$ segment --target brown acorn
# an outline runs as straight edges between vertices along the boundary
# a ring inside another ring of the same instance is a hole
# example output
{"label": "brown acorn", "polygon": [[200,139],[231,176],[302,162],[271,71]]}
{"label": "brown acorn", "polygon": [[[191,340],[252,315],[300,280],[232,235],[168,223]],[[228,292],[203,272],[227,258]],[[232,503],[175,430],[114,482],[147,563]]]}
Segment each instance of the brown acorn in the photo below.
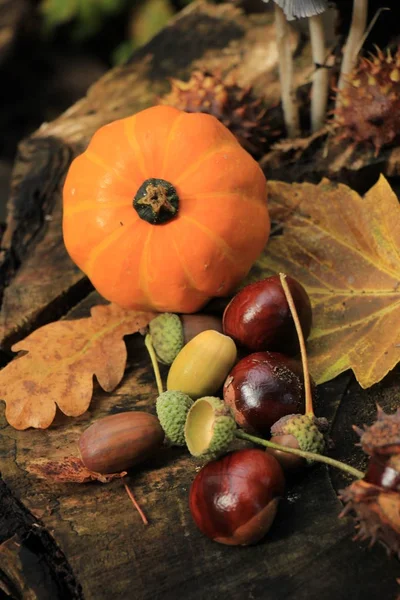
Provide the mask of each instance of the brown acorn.
{"label": "brown acorn", "polygon": [[356,145],[366,144],[374,147],[377,156],[382,147],[394,144],[400,135],[400,46],[393,56],[389,50],[385,53],[377,47],[377,55],[372,55],[370,59],[361,58],[358,65],[348,77],[348,86],[340,92],[338,105],[335,111],[335,140],[339,142],[344,139],[353,141]]}
{"label": "brown acorn", "polygon": [[236,84],[225,84],[223,80],[215,74],[200,70],[192,71],[190,79],[186,82],[176,79],[171,79],[171,92],[159,100],[160,104],[169,105],[188,112],[200,112],[210,114],[216,117],[233,133],[244,148],[255,156],[259,156],[266,152],[267,141],[271,134],[266,116],[266,110],[262,105],[262,101],[253,94],[251,87],[243,88]]}
{"label": "brown acorn", "polygon": [[90,427],[85,430],[79,439],[78,445],[82,461],[86,468],[97,473],[107,474],[125,471],[142,462],[157,451],[161,446],[164,440],[164,432],[157,417],[151,414],[140,411],[130,411],[110,415],[94,421]]}

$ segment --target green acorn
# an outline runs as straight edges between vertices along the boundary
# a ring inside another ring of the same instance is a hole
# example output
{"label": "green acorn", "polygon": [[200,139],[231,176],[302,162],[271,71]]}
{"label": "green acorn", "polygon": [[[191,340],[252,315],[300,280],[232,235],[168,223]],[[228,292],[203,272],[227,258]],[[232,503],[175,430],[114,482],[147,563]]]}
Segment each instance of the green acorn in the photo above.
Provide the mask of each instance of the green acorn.
{"label": "green acorn", "polygon": [[327,421],[323,418],[317,418],[312,415],[291,414],[283,417],[276,422],[271,428],[271,442],[282,443],[277,439],[283,436],[291,436],[293,438],[293,444],[286,440],[282,444],[288,446],[297,447],[301,450],[320,454],[324,451],[326,442],[322,431],[327,430]]}
{"label": "green acorn", "polygon": [[215,397],[207,396],[197,400],[190,409],[187,416],[184,433],[187,447],[192,455],[196,457],[213,458],[227,450],[235,436],[236,424],[229,407],[220,399]]}
{"label": "green acorn", "polygon": [[172,445],[185,446],[185,438],[184,431],[186,419],[190,408],[193,404],[193,400],[186,394],[179,391],[165,391],[157,398],[156,405],[156,412],[162,428],[164,430],[166,438]]}
{"label": "green acorn", "polygon": [[149,329],[153,346],[159,361],[164,364],[170,365],[184,345],[184,337],[182,321],[178,315],[171,313],[163,313],[154,318],[149,325]]}
{"label": "green acorn", "polygon": [[164,364],[170,365],[176,357],[185,344],[200,333],[207,330],[213,330],[222,332],[222,324],[221,319],[213,315],[203,314],[198,314],[178,315],[171,313],[162,313],[156,317],[150,322],[149,327],[150,339],[156,353],[158,361]]}

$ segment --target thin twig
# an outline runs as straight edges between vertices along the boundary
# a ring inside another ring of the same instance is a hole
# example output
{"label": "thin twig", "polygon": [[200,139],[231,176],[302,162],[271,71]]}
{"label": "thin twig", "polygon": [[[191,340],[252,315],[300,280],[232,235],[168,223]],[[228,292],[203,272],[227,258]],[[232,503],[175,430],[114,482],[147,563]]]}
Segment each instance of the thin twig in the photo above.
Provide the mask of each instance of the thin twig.
{"label": "thin twig", "polygon": [[124,486],[129,497],[132,502],[132,503],[138,512],[142,520],[145,525],[148,525],[149,523],[144,513],[137,502],[133,494],[127,484],[124,481]]}
{"label": "thin twig", "polygon": [[290,29],[283,10],[275,3],[275,24],[276,30],[277,48],[279,60],[279,68],[283,114],[288,137],[294,138],[300,136],[299,114],[293,82],[293,60],[292,55]]}
{"label": "thin twig", "polygon": [[325,39],[325,35],[322,15],[316,15],[309,18],[309,26],[312,54],[314,64],[318,65],[313,75],[313,80],[311,98],[311,128],[313,133],[317,131],[322,127],[326,117],[326,112],[328,95],[329,79],[329,75],[328,70],[324,65],[326,58]]}
{"label": "thin twig", "polygon": [[296,308],[290,289],[286,280],[286,274],[280,272],[279,276],[295,325],[300,347],[304,381],[305,395],[305,414],[312,416],[314,415],[312,395],[306,348],[303,332]]}
{"label": "thin twig", "polygon": [[365,32],[360,41],[359,46],[357,49],[357,55],[358,55],[362,48],[366,40],[376,23],[382,12],[392,10],[388,7],[380,7],[376,12],[370,23],[369,23],[368,27]]}

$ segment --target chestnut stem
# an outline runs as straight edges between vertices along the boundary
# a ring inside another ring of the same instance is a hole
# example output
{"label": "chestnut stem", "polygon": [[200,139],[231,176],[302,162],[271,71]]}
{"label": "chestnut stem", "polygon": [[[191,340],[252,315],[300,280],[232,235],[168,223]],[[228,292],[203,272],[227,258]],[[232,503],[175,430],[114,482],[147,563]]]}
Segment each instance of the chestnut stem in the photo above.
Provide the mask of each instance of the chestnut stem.
{"label": "chestnut stem", "polygon": [[293,298],[289,287],[286,280],[286,274],[280,272],[279,276],[295,325],[300,347],[301,356],[303,371],[305,394],[305,414],[312,416],[314,415],[312,393],[308,365],[308,361],[305,342],[303,332]]}
{"label": "chestnut stem", "polygon": [[276,443],[256,437],[247,433],[239,429],[235,433],[236,437],[270,448],[296,455],[312,461],[324,463],[341,470],[359,479],[364,478],[365,474],[361,471],[342,462],[331,458],[327,456],[311,452],[303,451],[299,449],[286,447]]}
{"label": "chestnut stem", "polygon": [[150,334],[145,335],[145,345],[147,349],[150,356],[155,377],[158,391],[158,393],[160,396],[163,392],[163,386],[161,377],[158,364],[157,357],[152,343],[152,339]]}
{"label": "chestnut stem", "polygon": [[137,502],[133,494],[126,483],[124,481],[124,486],[129,497],[134,506],[138,512],[142,520],[145,525],[148,525],[148,521],[144,513]]}

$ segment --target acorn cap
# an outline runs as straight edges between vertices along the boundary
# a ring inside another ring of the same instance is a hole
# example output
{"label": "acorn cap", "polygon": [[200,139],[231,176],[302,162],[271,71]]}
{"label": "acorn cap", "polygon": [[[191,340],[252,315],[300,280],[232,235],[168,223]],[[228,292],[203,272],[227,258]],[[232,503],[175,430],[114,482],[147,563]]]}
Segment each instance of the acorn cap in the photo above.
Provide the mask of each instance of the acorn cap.
{"label": "acorn cap", "polygon": [[156,409],[157,415],[168,442],[173,445],[181,446],[185,446],[185,442],[184,429],[187,416],[189,410],[193,404],[193,400],[185,393],[178,391],[166,391],[157,398],[156,405]]}
{"label": "acorn cap", "polygon": [[185,438],[187,446],[191,454],[196,457],[202,457],[213,458],[227,450],[234,437],[236,428],[236,424],[229,407],[219,398],[209,396],[198,399],[193,405],[188,413],[185,426]]}
{"label": "acorn cap", "polygon": [[320,420],[311,415],[292,414],[281,418],[271,427],[272,441],[274,436],[289,435],[293,435],[298,442],[300,450],[316,453],[323,453],[325,446],[325,439],[323,434],[320,429],[326,427],[325,419],[321,419],[322,423],[319,423]]}
{"label": "acorn cap", "polygon": [[179,316],[172,313],[163,313],[154,318],[149,325],[149,329],[154,349],[160,362],[168,365],[172,363],[184,344],[183,326]]}

